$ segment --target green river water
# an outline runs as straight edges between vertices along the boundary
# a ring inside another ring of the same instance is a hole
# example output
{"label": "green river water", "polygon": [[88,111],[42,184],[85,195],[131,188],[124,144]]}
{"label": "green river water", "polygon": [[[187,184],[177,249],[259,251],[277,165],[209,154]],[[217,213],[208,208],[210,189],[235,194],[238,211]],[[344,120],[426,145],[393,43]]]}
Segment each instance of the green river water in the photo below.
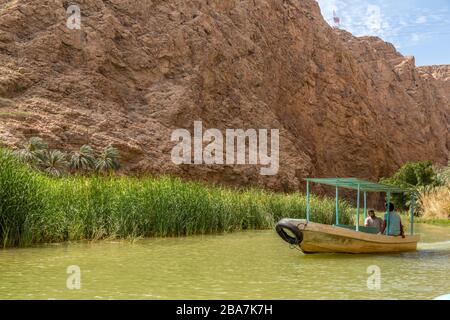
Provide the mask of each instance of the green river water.
{"label": "green river water", "polygon": [[[71,243],[48,245],[31,248],[0,250],[0,299],[430,299],[450,292],[450,227],[426,225],[417,225],[416,231],[422,235],[417,252],[397,254],[373,255],[343,255],[339,254],[305,255],[287,245],[272,231],[260,231],[242,232],[224,235],[161,239],[145,239],[133,243],[125,241],[102,241],[91,243]],[[67,268],[72,265],[79,266],[81,289],[67,289],[66,281],[68,277]],[[380,288],[369,289],[367,283],[369,266],[378,266],[380,271]]]}

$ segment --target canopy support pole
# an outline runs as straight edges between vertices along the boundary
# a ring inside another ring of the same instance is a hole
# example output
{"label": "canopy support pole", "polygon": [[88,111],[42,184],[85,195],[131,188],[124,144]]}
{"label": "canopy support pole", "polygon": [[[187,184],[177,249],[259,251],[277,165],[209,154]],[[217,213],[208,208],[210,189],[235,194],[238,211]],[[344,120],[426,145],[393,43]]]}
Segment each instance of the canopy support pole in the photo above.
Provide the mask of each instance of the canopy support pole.
{"label": "canopy support pole", "polygon": [[339,188],[340,187],[336,186],[336,226],[340,225],[339,224]]}
{"label": "canopy support pole", "polygon": [[359,231],[359,217],[360,201],[360,185],[358,184],[357,196],[357,200],[356,215],[356,231]]}
{"label": "canopy support pole", "polygon": [[403,191],[401,194],[401,208],[402,212],[405,207],[405,199]]}
{"label": "canopy support pole", "polygon": [[415,198],[414,191],[411,195],[411,200],[410,217],[410,231],[411,237],[414,233],[414,213],[415,207],[414,209],[415,202]]}
{"label": "canopy support pole", "polygon": [[365,190],[364,195],[364,221],[366,220],[367,216],[367,193]]}
{"label": "canopy support pole", "polygon": [[307,193],[306,197],[307,199],[307,210],[306,214],[307,222],[311,221],[310,220],[310,186],[309,181],[307,181],[307,185],[306,189]]}
{"label": "canopy support pole", "polygon": [[385,231],[386,235],[389,235],[389,228],[390,218],[389,220],[390,206],[391,194],[389,191],[387,194],[386,211],[386,229]]}

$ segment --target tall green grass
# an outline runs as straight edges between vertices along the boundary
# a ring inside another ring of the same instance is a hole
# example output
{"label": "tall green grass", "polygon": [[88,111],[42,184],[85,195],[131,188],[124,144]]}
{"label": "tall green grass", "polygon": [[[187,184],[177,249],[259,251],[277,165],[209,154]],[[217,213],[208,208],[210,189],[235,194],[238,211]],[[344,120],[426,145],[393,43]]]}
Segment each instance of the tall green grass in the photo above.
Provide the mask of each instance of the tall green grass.
{"label": "tall green grass", "polygon": [[0,149],[0,244],[5,247],[8,246],[18,246],[27,243],[29,221],[28,220],[30,216],[38,216],[43,214],[43,198],[41,192],[42,188],[40,183],[38,174],[32,171],[13,156],[10,152]]}
{"label": "tall green grass", "polygon": [[[240,230],[252,230],[273,228],[276,221],[284,217],[297,218],[305,218],[306,202],[305,196],[298,194],[279,194],[256,189],[240,190],[208,186],[195,182],[185,182],[178,178],[167,177],[157,178],[151,177],[139,178],[119,176],[68,176],[61,178],[53,178],[33,170],[18,161],[8,151],[0,150],[0,244],[4,247],[29,245],[35,243],[90,239],[180,236],[229,232]],[[334,222],[334,200],[317,197],[311,197],[312,221],[329,224]],[[342,223],[351,223],[352,217],[350,205],[344,202],[341,207]]]}

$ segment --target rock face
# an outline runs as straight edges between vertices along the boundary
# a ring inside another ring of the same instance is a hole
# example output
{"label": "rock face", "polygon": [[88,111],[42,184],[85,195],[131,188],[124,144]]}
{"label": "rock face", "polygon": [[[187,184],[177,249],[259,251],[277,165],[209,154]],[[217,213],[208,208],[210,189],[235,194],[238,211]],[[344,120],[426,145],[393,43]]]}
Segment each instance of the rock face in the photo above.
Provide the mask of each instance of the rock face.
{"label": "rock face", "polygon": [[444,105],[450,105],[450,65],[436,65],[432,66],[419,67],[418,71],[421,77],[424,81],[429,82],[431,86],[435,87],[438,91],[437,96],[438,96],[446,100]]}
{"label": "rock face", "polygon": [[[42,136],[55,148],[75,149],[85,143],[102,147],[110,142],[121,150],[126,170],[132,172],[169,173],[189,178],[234,185],[257,185],[275,189],[299,189],[305,176],[351,176],[374,179],[391,174],[405,162],[428,159],[441,163],[448,161],[450,145],[449,124],[449,67],[416,68],[414,58],[401,56],[393,46],[377,38],[357,38],[346,32],[332,29],[325,23],[315,0],[271,0],[246,1],[230,0],[77,0],[81,10],[81,30],[66,28],[68,1],[54,0],[30,1],[0,1],[0,140],[8,146],[18,146],[29,136]],[[277,176],[261,176],[256,166],[176,165],[171,161],[171,133],[178,128],[192,129],[196,120],[202,120],[205,128],[280,129],[280,170]]]}

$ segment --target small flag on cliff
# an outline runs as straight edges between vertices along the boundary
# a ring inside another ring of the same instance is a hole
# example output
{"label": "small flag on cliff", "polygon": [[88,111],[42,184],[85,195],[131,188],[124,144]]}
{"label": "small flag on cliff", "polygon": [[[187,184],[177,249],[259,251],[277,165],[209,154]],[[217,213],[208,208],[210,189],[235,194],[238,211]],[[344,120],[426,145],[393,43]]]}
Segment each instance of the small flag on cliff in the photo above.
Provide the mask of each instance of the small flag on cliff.
{"label": "small flag on cliff", "polygon": [[340,27],[340,19],[337,15],[335,11],[333,11],[333,19],[334,23],[333,27],[338,28]]}

